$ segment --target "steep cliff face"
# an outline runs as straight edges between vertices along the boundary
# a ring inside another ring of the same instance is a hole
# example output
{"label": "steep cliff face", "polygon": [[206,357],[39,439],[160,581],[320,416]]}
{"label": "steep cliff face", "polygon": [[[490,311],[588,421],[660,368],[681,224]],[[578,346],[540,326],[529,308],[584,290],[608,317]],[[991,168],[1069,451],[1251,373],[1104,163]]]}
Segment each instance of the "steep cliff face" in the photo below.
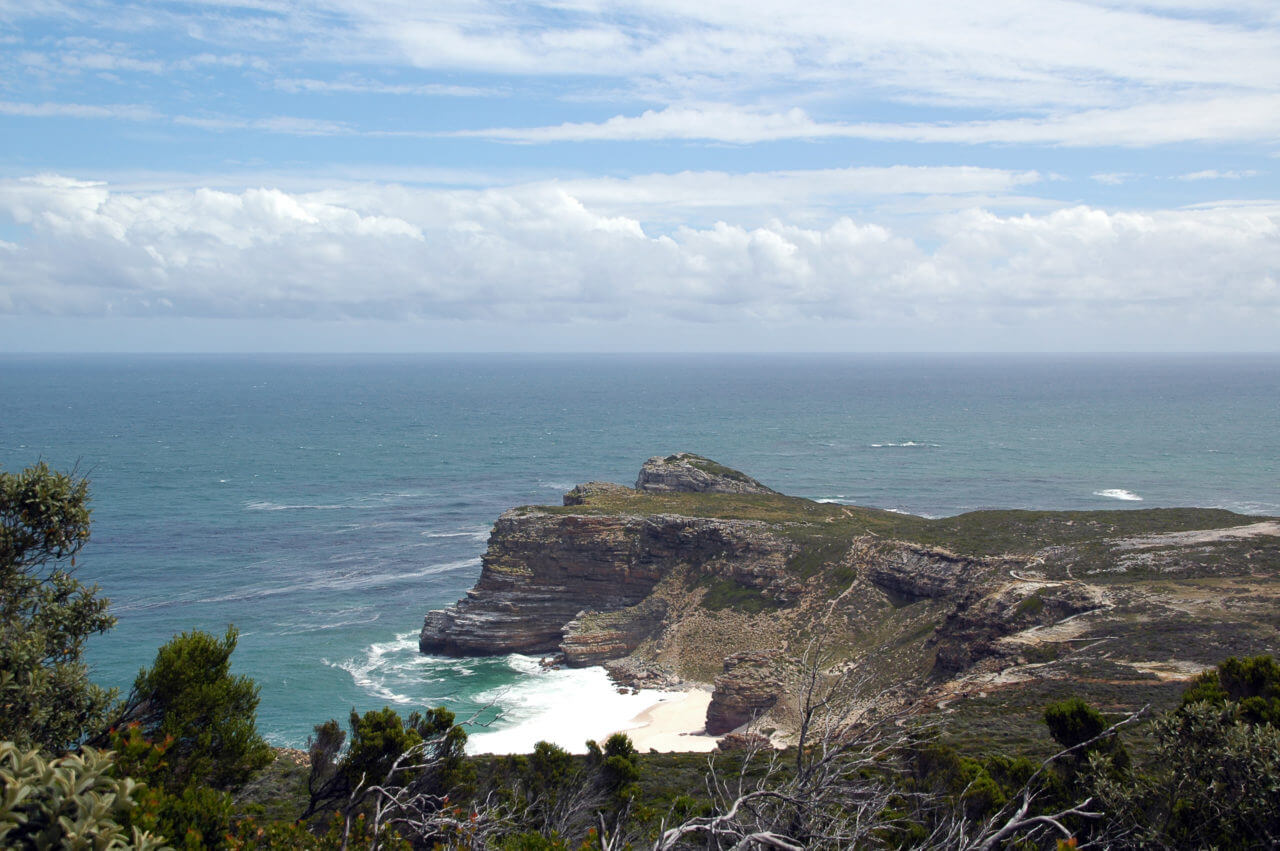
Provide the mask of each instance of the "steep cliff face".
{"label": "steep cliff face", "polygon": [[627,515],[555,514],[523,508],[503,514],[493,529],[479,580],[466,599],[447,609],[427,613],[420,637],[421,652],[444,655],[486,655],[510,652],[541,653],[562,650],[570,664],[596,664],[605,659],[624,656],[661,625],[665,612],[653,606],[632,616],[589,617],[623,611],[643,601],[661,580],[680,569],[721,577],[758,592],[783,597],[796,589],[784,566],[793,544],[773,533],[765,523],[747,520],[696,518],[672,515],[637,516]]}

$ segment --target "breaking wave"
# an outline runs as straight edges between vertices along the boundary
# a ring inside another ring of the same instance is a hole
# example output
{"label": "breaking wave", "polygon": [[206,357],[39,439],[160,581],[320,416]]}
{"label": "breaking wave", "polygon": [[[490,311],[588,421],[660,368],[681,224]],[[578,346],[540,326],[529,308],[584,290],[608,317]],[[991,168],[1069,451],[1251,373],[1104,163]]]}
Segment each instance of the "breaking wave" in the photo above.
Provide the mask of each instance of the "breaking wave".
{"label": "breaking wave", "polygon": [[1093,491],[1093,495],[1113,499],[1124,501],[1143,501],[1143,497],[1131,491],[1122,489],[1104,489],[1104,490]]}

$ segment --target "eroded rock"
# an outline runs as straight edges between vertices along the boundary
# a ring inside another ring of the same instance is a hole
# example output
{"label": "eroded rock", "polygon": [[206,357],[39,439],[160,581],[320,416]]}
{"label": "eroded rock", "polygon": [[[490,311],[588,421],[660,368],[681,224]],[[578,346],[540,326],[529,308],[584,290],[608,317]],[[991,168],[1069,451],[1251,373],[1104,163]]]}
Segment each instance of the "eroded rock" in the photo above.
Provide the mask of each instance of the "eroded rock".
{"label": "eroded rock", "polygon": [[656,456],[649,459],[643,465],[636,483],[636,490],[647,492],[673,492],[751,494],[772,494],[777,493],[748,475],[693,453],[680,452],[667,456]]}
{"label": "eroded rock", "polygon": [[706,730],[708,735],[719,736],[750,722],[772,709],[780,698],[784,690],[789,659],[781,650],[741,651],[725,658],[723,673],[715,678],[713,696],[707,710]]}

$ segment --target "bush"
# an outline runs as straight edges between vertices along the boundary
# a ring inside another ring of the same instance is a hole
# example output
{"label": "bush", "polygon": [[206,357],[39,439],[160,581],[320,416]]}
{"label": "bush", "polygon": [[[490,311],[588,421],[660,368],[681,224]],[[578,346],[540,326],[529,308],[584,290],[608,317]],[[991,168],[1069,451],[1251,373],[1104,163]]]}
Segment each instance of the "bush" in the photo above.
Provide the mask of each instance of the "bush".
{"label": "bush", "polygon": [[83,586],[68,572],[89,535],[88,482],[82,478],[52,471],[41,462],[16,475],[0,471],[0,639],[0,736],[24,748],[36,747],[61,754],[103,730],[116,694],[89,683],[82,655],[87,637],[110,630],[116,620],[107,613],[109,601],[97,596],[97,586]]}
{"label": "bush", "polygon": [[1248,723],[1268,723],[1280,727],[1280,666],[1269,656],[1265,655],[1243,659],[1228,658],[1217,667],[1201,674],[1184,693],[1182,703],[1184,707],[1197,702],[1206,702],[1213,705],[1224,705],[1229,702],[1236,704],[1240,719]]}
{"label": "bush", "polygon": [[224,790],[236,788],[273,759],[272,749],[256,730],[257,686],[250,678],[230,674],[230,658],[237,641],[237,632],[231,626],[221,640],[199,630],[180,634],[161,647],[151,668],[139,672],[124,716],[127,723],[135,724],[143,738],[152,742],[165,742],[166,773],[162,780],[169,791],[177,792],[197,784]]}
{"label": "bush", "polygon": [[163,848],[158,838],[135,827],[130,831],[123,826],[135,806],[134,796],[140,789],[133,779],[112,777],[113,754],[85,748],[83,753],[47,760],[34,750],[23,751],[10,741],[0,742],[0,779],[3,783],[3,796],[0,800],[0,845],[7,848],[136,849],[142,850]]}

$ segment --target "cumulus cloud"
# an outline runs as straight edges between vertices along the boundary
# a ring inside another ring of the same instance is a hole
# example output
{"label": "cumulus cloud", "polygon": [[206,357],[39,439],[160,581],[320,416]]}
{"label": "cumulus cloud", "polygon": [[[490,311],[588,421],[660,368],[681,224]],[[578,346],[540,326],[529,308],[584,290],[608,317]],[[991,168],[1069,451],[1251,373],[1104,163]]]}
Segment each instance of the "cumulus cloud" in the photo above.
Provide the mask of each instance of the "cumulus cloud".
{"label": "cumulus cloud", "polygon": [[953,323],[976,319],[1012,321],[1049,314],[1086,320],[1123,314],[1153,317],[1232,311],[1280,317],[1280,204],[1143,212],[1113,212],[1081,206],[1035,215],[1004,216],[979,208],[939,216],[924,239],[883,224],[839,216],[815,227],[777,219],[755,227],[727,221],[655,234],[638,218],[607,213],[554,183],[478,190],[415,189],[375,184],[305,194],[270,189],[121,192],[101,183],[44,176],[0,182],[0,210],[23,228],[0,266],[0,314],[29,315],[333,318],[440,318],[548,322],[650,318],[726,322],[752,320],[819,323],[832,319]]}

